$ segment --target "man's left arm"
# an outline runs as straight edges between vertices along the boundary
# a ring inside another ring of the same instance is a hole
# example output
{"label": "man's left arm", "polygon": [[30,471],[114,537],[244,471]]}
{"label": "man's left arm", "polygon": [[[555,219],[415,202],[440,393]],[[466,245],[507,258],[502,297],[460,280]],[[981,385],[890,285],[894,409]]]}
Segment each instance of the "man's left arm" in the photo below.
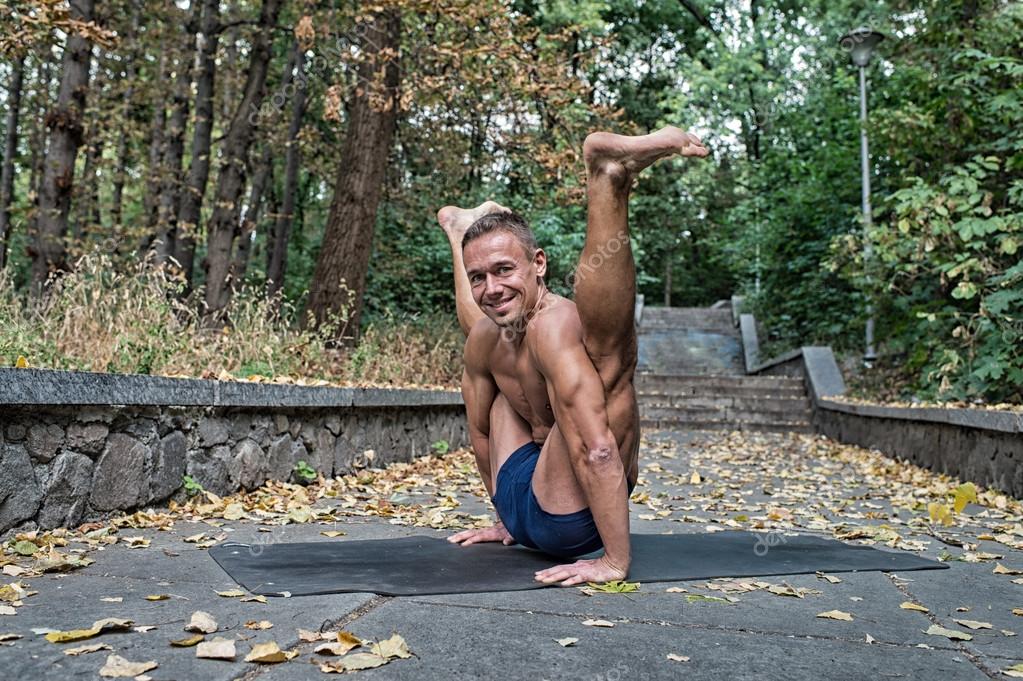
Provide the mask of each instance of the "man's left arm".
{"label": "man's left arm", "polygon": [[562,581],[566,585],[588,581],[602,581],[625,578],[631,559],[629,540],[628,494],[626,475],[615,437],[610,427],[603,383],[583,345],[581,326],[576,318],[565,317],[558,319],[545,319],[543,327],[536,329],[533,351],[539,368],[553,391],[552,407],[558,429],[565,439],[574,471],[586,498],[605,549],[599,568],[609,568],[606,579],[587,577],[570,565],[544,571],[545,581]]}

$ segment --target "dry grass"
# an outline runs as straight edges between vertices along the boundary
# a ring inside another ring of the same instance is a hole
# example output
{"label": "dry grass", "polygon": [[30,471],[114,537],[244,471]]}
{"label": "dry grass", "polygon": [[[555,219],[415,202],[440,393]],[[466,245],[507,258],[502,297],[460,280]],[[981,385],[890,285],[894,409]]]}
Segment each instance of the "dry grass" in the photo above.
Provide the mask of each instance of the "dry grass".
{"label": "dry grass", "polygon": [[279,310],[258,291],[242,290],[233,299],[227,311],[231,326],[209,329],[193,303],[179,299],[180,282],[163,269],[140,264],[131,272],[118,272],[107,256],[89,256],[79,261],[74,272],[57,281],[44,301],[25,304],[6,275],[0,271],[0,364],[12,365],[23,355],[33,367],[174,376],[247,378],[253,374],[273,380],[291,379],[324,380],[338,384],[413,385],[456,386],[461,373],[461,337],[451,313],[413,322],[384,321],[368,326],[358,346],[350,350],[329,349],[324,341],[345,329],[343,317],[321,332],[304,331],[293,324],[297,310],[285,304]]}

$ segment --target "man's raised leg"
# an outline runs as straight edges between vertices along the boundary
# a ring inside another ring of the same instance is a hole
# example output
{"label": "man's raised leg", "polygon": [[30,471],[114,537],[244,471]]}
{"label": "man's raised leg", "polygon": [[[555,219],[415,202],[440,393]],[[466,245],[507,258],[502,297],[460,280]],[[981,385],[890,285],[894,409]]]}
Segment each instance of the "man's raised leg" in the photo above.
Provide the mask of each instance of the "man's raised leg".
{"label": "man's raised leg", "polygon": [[453,206],[446,206],[438,211],[437,218],[448,239],[452,253],[457,317],[463,333],[467,336],[476,322],[484,316],[472,297],[470,284],[466,272],[462,255],[462,238],[469,227],[479,218],[493,212],[508,211],[508,209],[492,201],[488,201],[473,209],[464,209]]}
{"label": "man's raised leg", "polygon": [[626,136],[603,132],[591,133],[584,142],[584,157],[587,169],[587,235],[576,273],[575,300],[584,332],[585,346],[605,384],[605,389],[610,389],[633,362],[636,351],[634,316],[636,285],[635,264],[629,240],[628,201],[632,183],[637,174],[658,159],[674,155],[703,157],[708,153],[696,136],[670,126],[648,135]]}

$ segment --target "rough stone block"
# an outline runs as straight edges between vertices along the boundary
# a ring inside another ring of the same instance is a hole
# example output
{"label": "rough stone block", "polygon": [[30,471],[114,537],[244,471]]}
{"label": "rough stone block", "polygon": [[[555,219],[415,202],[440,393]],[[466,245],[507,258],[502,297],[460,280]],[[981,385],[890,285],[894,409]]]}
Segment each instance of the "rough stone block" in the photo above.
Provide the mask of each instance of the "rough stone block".
{"label": "rough stone block", "polygon": [[230,418],[230,441],[239,442],[249,436],[252,425],[252,416],[248,414],[233,414]]}
{"label": "rough stone block", "polygon": [[269,452],[268,478],[276,480],[285,481],[290,479],[293,470],[298,460],[308,460],[308,452],[301,440],[294,440],[288,435],[281,435],[272,442]]}
{"label": "rough stone block", "polygon": [[98,454],[102,451],[109,429],[107,425],[101,422],[93,422],[85,424],[75,422],[69,425],[67,431],[67,447],[78,452],[93,455]]}
{"label": "rough stone block", "polygon": [[252,490],[261,486],[267,477],[269,462],[266,452],[256,443],[249,439],[245,439],[235,447],[233,455],[233,468],[237,468],[236,478],[239,485],[247,490]]}
{"label": "rough stone block", "polygon": [[272,420],[269,416],[263,415],[254,415],[252,419],[251,428],[248,437],[265,449],[270,443],[271,435],[274,431],[274,425]]}
{"label": "rough stone block", "polygon": [[327,477],[331,477],[333,469],[336,437],[325,427],[321,427],[314,430],[313,443],[308,449],[307,464]]}
{"label": "rough stone block", "polygon": [[150,448],[131,436],[121,433],[115,433],[108,438],[107,444],[95,467],[89,504],[95,509],[102,510],[127,509],[138,505],[143,502],[148,489],[147,465],[150,457]]}
{"label": "rough stone block", "polygon": [[86,456],[75,452],[64,452],[54,460],[44,491],[42,507],[37,518],[38,525],[43,528],[66,527],[74,527],[80,522],[87,507],[89,498],[94,466],[93,461]]}
{"label": "rough stone block", "polygon": [[335,444],[333,470],[332,475],[336,476],[345,475],[354,471],[354,463],[357,452],[347,437],[343,435],[338,437]]}
{"label": "rough stone block", "polygon": [[339,415],[335,413],[327,415],[324,420],[324,425],[333,435],[337,436],[341,434],[341,420]]}
{"label": "rough stone block", "polygon": [[159,437],[156,419],[141,417],[137,414],[127,413],[123,415],[126,419],[124,423],[119,425],[118,430],[135,437],[139,441],[149,445],[155,444]]}
{"label": "rough stone block", "polygon": [[14,423],[15,424],[8,425],[6,429],[6,437],[9,442],[23,442],[27,436],[27,428],[24,424]]}
{"label": "rough stone block", "polygon": [[209,450],[201,450],[190,452],[187,461],[186,468],[187,474],[205,489],[219,495],[226,495],[236,490],[230,479],[229,466],[231,459],[231,450],[225,446],[219,446]]}
{"label": "rough stone block", "polygon": [[7,444],[0,447],[0,532],[3,532],[23,521],[33,518],[41,504],[42,494],[33,472],[32,464],[26,448],[19,444]]}
{"label": "rough stone block", "polygon": [[37,424],[29,427],[26,443],[26,448],[31,458],[39,463],[46,463],[52,460],[59,450],[64,440],[64,430],[56,424]]}
{"label": "rough stone block", "polygon": [[178,431],[174,431],[163,437],[153,449],[150,466],[149,487],[145,504],[169,498],[182,484],[182,479],[186,469],[187,442],[184,434]]}
{"label": "rough stone block", "polygon": [[222,418],[214,417],[209,417],[199,420],[198,429],[199,444],[204,447],[210,447],[223,444],[229,441],[230,433],[230,424]]}
{"label": "rough stone block", "polygon": [[283,434],[290,431],[290,425],[288,416],[278,413],[273,416],[274,425],[278,434]]}

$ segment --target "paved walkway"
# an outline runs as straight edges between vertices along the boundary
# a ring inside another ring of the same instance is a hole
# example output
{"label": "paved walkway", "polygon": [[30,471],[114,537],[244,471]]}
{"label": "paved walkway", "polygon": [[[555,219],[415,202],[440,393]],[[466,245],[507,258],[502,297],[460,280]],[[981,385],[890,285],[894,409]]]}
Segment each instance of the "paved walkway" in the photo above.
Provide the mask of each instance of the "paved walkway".
{"label": "paved walkway", "polygon": [[[358,594],[270,599],[265,604],[216,594],[237,587],[204,552],[204,541],[335,541],[452,532],[407,524],[459,527],[477,522],[484,511],[468,454],[459,454],[381,473],[364,472],[312,495],[284,485],[239,499],[213,500],[165,514],[140,514],[122,520],[114,535],[97,524],[89,537],[68,532],[69,544],[55,549],[66,556],[76,551],[96,562],[67,573],[15,574],[33,562],[6,552],[3,584],[17,583],[28,592],[0,622],[0,678],[95,678],[111,653],[135,662],[156,661],[151,679],[301,679],[322,677],[314,642],[301,641],[298,630],[348,631],[364,639],[380,640],[398,632],[415,656],[352,674],[369,679],[443,679],[510,678],[621,681],[628,679],[963,679],[1008,678],[1000,673],[1023,659],[1023,578],[993,570],[1023,570],[1023,526],[1017,501],[986,492],[935,539],[928,525],[928,502],[944,502],[957,483],[867,452],[804,435],[651,433],[645,445],[641,479],[632,503],[633,532],[696,532],[759,528],[779,542],[792,530],[892,545],[950,561],[951,570],[896,574],[871,573],[644,584],[634,593],[587,595],[576,588],[490,594],[397,598]],[[197,609],[211,613],[222,636],[237,640],[236,661],[198,659],[195,648],[172,648],[168,641],[188,637],[182,628]],[[61,644],[46,641],[43,630],[84,628],[108,616],[129,619],[145,631],[106,632],[85,641]],[[252,645],[269,640],[299,655],[278,665],[243,662]],[[968,642],[924,633],[935,624],[973,637]],[[110,649],[69,657],[63,650],[91,643],[108,644]],[[820,618],[817,614],[836,610],[851,614],[852,621]],[[607,619],[614,627],[585,626],[586,619]],[[266,630],[245,627],[259,620],[273,624]],[[579,639],[566,648],[557,639]],[[0,597],[13,598],[10,587]]]}

